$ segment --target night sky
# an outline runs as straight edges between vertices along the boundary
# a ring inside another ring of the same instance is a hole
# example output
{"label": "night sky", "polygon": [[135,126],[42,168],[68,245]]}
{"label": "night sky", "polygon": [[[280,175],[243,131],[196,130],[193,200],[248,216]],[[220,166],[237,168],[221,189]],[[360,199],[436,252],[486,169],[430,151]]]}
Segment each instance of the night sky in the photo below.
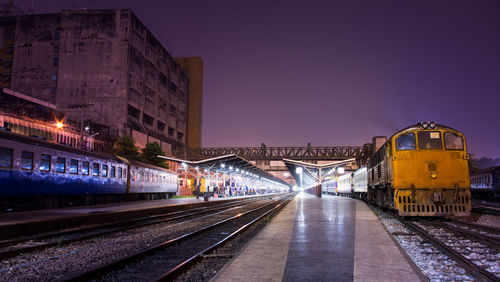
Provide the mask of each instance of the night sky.
{"label": "night sky", "polygon": [[[476,156],[500,157],[500,0],[454,0],[405,1],[397,0],[333,1],[219,0],[179,1],[76,1],[78,8],[131,8],[174,57],[201,56],[205,63],[203,123],[203,146],[259,146],[262,142],[269,146],[304,146],[309,142],[314,146],[361,145],[377,135],[391,135],[398,130],[421,121],[434,121],[462,130],[468,139],[469,151]],[[75,1],[63,0],[34,1],[35,13],[57,12],[70,8]],[[19,6],[32,1],[17,0]]]}

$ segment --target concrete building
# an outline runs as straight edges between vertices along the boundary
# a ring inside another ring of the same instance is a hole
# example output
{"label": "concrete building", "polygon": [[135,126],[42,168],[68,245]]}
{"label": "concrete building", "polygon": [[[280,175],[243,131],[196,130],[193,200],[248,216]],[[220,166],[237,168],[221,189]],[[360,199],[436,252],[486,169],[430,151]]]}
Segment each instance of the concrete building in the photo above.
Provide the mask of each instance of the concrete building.
{"label": "concrete building", "polygon": [[186,58],[174,58],[186,72],[189,79],[188,89],[189,87],[187,118],[187,147],[192,148],[197,148],[202,147],[202,123],[203,79],[203,60],[199,57],[190,57]]}
{"label": "concrete building", "polygon": [[[168,154],[174,149],[186,146],[187,136],[187,106],[190,84],[188,76],[178,63],[130,9],[119,10],[65,10],[57,14],[25,15],[0,18],[0,82],[2,87],[9,88],[56,105],[59,111],[66,111],[71,119],[80,120],[83,112],[83,120],[109,127],[112,135],[131,134],[140,148],[147,142],[158,142]],[[193,88],[201,86],[202,70],[197,80],[193,80]],[[201,87],[196,92],[196,99],[201,109]],[[193,69],[190,59],[183,59],[188,69]],[[198,124],[201,129],[201,110]],[[202,64],[200,58],[193,60]]]}

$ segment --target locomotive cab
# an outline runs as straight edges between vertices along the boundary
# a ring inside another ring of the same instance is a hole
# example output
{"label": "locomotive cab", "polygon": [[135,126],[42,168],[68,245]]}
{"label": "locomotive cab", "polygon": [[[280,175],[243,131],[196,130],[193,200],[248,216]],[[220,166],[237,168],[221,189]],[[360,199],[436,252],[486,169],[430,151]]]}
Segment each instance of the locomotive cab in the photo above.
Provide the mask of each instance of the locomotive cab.
{"label": "locomotive cab", "polygon": [[388,166],[392,172],[390,176],[394,193],[394,208],[402,215],[414,216],[419,215],[448,215],[467,216],[470,211],[470,182],[467,153],[464,134],[454,129],[433,123],[420,123],[422,124],[401,131],[392,136],[388,144]]}

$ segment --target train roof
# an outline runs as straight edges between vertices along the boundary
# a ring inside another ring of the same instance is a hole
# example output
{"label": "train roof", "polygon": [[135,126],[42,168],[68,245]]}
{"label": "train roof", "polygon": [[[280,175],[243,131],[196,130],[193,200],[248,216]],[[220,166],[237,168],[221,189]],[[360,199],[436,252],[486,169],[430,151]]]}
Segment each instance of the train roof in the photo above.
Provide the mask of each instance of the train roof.
{"label": "train roof", "polygon": [[479,170],[471,174],[471,176],[474,176],[479,175],[485,173],[492,172],[498,170],[500,170],[500,166],[493,166],[495,167],[491,167]]}
{"label": "train roof", "polygon": [[80,154],[94,157],[99,158],[118,160],[115,156],[107,153],[98,152],[80,149],[81,148],[70,147],[66,145],[60,144],[55,143],[40,139],[39,137],[32,137],[6,131],[0,131],[0,138],[16,141],[38,146],[43,146],[43,147],[55,149],[72,153]]}
{"label": "train roof", "polygon": [[171,173],[175,173],[174,171],[161,167],[160,167],[150,164],[138,161],[130,159],[123,158],[125,159],[132,165],[144,167],[148,168],[162,171]]}
{"label": "train roof", "polygon": [[[396,135],[400,134],[407,131],[419,129],[423,129],[422,127],[422,123],[418,123],[414,125],[412,125],[410,126],[400,130],[393,134],[389,139],[390,139]],[[444,129],[450,130],[462,133],[460,131],[448,126],[441,124],[436,124],[436,127],[431,129],[432,128],[428,128],[425,130]]]}

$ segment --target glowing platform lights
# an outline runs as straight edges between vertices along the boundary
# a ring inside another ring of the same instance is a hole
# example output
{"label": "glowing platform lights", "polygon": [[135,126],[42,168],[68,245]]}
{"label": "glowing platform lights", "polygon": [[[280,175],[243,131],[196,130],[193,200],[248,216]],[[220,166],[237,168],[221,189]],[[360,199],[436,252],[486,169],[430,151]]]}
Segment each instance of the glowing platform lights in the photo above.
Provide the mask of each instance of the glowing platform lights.
{"label": "glowing platform lights", "polygon": [[[162,156],[157,157],[180,163],[183,169],[187,172],[185,175],[197,180],[194,182],[197,183],[202,178],[211,192],[215,187],[219,187],[219,193],[222,190],[227,196],[231,192],[234,196],[234,191],[238,191],[238,194],[245,194],[251,192],[261,193],[278,192],[288,192],[290,188],[285,182],[275,177],[266,171],[259,168],[242,158],[233,154],[224,156],[207,159],[199,161],[191,161],[178,159]],[[244,190],[244,193],[239,192]]]}

